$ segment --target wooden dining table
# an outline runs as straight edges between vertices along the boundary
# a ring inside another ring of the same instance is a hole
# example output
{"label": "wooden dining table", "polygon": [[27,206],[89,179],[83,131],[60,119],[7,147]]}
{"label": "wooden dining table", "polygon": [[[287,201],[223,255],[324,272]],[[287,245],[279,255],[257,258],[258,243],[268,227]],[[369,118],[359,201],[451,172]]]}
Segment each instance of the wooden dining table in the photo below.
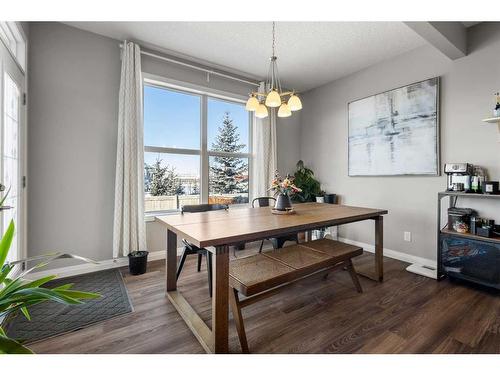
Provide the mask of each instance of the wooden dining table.
{"label": "wooden dining table", "polygon": [[[270,207],[244,208],[175,215],[156,216],[157,221],[165,223],[167,230],[166,279],[166,295],[205,350],[210,353],[228,353],[229,283],[229,246],[274,237],[279,237],[305,231],[309,240],[311,231],[316,229],[367,220],[375,220],[375,259],[374,270],[369,274],[361,274],[380,282],[383,280],[383,215],[387,214],[388,210],[319,203],[304,203],[294,205],[295,214],[285,215],[272,214]],[[212,325],[211,330],[177,288],[176,274],[177,260],[177,235],[200,248],[205,248],[213,254]]]}

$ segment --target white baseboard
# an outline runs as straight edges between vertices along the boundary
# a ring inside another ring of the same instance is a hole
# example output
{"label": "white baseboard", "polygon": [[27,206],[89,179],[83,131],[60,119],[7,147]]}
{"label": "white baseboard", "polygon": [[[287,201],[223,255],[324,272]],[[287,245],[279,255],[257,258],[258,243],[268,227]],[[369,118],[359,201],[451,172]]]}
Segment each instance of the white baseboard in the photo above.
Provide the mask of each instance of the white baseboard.
{"label": "white baseboard", "polygon": [[[57,278],[61,278],[83,274],[115,268],[123,267],[128,265],[128,257],[122,257],[118,258],[100,261],[96,264],[86,263],[63,267],[44,270],[36,272],[30,273],[28,277],[30,279],[35,279],[51,275],[57,275]],[[165,259],[165,251],[157,251],[153,252],[150,252],[148,256],[148,262]],[[178,249],[178,255],[182,251],[182,247]]]}
{"label": "white baseboard", "polygon": [[[425,266],[435,268],[437,267],[437,261],[417,256],[390,249],[383,248],[384,256],[394,259],[409,263],[416,263]],[[352,240],[346,238],[338,237],[340,238],[337,240],[347,243],[362,247],[366,251],[374,253],[374,245]]]}
{"label": "white baseboard", "polygon": [[[62,278],[72,276],[94,272],[114,268],[122,267],[128,265],[128,257],[120,257],[120,258],[101,261],[97,264],[89,264],[87,263],[64,267],[44,270],[32,273],[29,276],[30,279],[38,278],[50,275],[57,275],[58,278]],[[408,254],[398,251],[384,248],[384,256],[405,262],[433,268],[437,267],[436,261]],[[373,253],[374,251],[374,245],[339,237],[338,240],[347,243],[362,247],[366,251]],[[149,252],[148,262],[158,260],[165,259],[165,251]],[[178,249],[179,256],[183,248],[182,247]]]}

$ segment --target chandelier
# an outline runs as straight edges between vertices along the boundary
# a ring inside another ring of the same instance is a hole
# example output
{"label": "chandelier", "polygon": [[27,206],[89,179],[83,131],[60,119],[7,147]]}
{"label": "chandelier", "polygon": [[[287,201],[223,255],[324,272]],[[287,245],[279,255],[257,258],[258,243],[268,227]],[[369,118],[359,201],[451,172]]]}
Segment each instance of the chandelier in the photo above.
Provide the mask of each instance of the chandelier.
{"label": "chandelier", "polygon": [[302,104],[300,98],[296,95],[295,91],[289,91],[283,92],[280,79],[278,73],[277,62],[277,58],[275,55],[275,21],[272,24],[272,55],[270,59],[270,65],[268,75],[265,84],[265,92],[252,92],[246,104],[246,110],[254,112],[257,118],[266,118],[268,115],[268,108],[278,108],[278,117],[287,117],[291,116],[292,112],[302,109]]}

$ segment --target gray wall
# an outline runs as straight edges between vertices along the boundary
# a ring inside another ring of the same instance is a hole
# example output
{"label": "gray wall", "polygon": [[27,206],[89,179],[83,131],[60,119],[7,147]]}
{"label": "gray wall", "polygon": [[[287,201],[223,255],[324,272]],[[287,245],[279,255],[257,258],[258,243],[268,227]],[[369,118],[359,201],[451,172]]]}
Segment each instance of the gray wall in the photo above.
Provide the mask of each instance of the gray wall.
{"label": "gray wall", "polygon": [[67,251],[101,260],[111,258],[114,193],[114,179],[118,104],[117,97],[120,75],[119,47],[116,41],[54,23],[32,23],[30,27],[29,52],[29,91],[28,182],[29,186],[28,205],[28,254],[32,256],[50,251]]}
{"label": "gray wall", "polygon": [[[425,46],[308,92],[304,96],[300,130],[301,142],[301,156],[315,171],[326,191],[340,193],[344,204],[383,208],[390,210],[385,220],[385,248],[395,250],[429,259],[436,259],[436,222],[437,192],[444,190],[446,182],[445,176],[435,177],[347,177],[347,103],[354,100],[435,76],[441,76],[441,163],[466,161],[486,167],[493,179],[500,180],[500,154],[499,131],[496,125],[482,123],[481,119],[489,117],[494,103],[492,94],[500,88],[500,28],[498,23],[475,25],[469,32],[469,55],[453,62],[431,47]],[[373,243],[373,223],[359,223],[341,227],[340,236],[367,243]],[[481,214],[500,220],[499,207],[492,204],[477,205],[465,200],[462,205],[479,207]],[[412,231],[412,242],[403,241],[403,231]]]}
{"label": "gray wall", "polygon": [[[118,97],[120,74],[119,41],[57,23],[30,23],[29,56],[29,134],[28,138],[29,158],[28,181],[29,185],[28,242],[28,252],[30,256],[57,250],[71,252],[98,260],[112,259],[112,234],[117,125]],[[291,170],[299,155],[299,122],[296,116],[282,121],[278,125],[279,148],[284,152],[278,152],[279,169]],[[207,86],[206,75],[147,57],[142,60],[143,71],[177,80]],[[148,247],[150,251],[165,250],[165,231],[160,224],[147,222]],[[246,85],[211,76],[209,87],[246,96],[251,89]]]}
{"label": "gray wall", "polygon": [[302,123],[301,121],[302,117],[302,111],[297,112],[292,112],[292,116],[287,118],[278,119],[277,126],[277,146],[278,152],[277,159],[277,166],[279,171],[282,175],[286,175],[288,173],[293,174],[296,168],[296,164],[300,157],[300,134]]}

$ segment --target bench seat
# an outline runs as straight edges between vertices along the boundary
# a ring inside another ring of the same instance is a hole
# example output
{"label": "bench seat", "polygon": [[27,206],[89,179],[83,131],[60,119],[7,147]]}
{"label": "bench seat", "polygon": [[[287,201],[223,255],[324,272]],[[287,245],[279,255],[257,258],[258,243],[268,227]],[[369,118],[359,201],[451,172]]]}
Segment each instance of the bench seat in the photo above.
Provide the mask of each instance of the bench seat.
{"label": "bench seat", "polygon": [[288,282],[294,277],[295,269],[289,266],[275,260],[261,253],[252,256],[235,260],[230,262],[230,286],[236,289],[244,295],[249,296],[274,287],[281,284]]}
{"label": "bench seat", "polygon": [[[356,246],[328,239],[321,239],[274,250],[231,261],[229,267],[229,283],[232,290],[230,297],[231,306],[243,352],[248,352],[248,346],[241,312],[241,308],[258,301],[270,294],[275,292],[280,287],[302,278],[312,275],[321,271],[329,271],[335,268],[346,268],[349,272],[357,291],[361,293],[362,289],[354,269],[351,259],[363,253],[363,249]],[[247,298],[240,302],[238,292]]]}
{"label": "bench seat", "polygon": [[357,246],[327,239],[322,239],[314,241],[273,250],[244,258],[237,259],[230,262],[230,286],[245,296],[250,296],[314,273],[320,270],[325,269],[362,254],[363,249]]}

